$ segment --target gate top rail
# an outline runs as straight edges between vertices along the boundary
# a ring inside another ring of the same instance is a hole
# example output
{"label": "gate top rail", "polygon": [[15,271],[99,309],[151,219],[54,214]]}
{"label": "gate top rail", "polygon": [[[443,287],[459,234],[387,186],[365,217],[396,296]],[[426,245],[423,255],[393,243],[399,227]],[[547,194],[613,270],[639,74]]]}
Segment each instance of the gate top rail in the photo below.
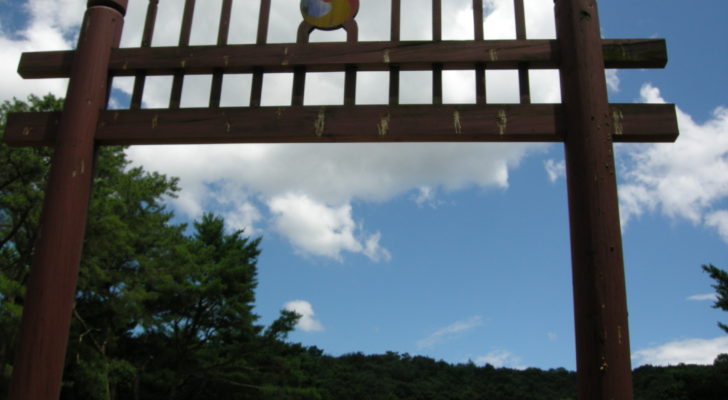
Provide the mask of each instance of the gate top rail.
{"label": "gate top rail", "polygon": [[[296,67],[305,66],[309,72],[326,72],[345,71],[347,66],[355,65],[359,71],[386,71],[395,65],[403,71],[418,70],[432,70],[434,64],[441,64],[443,69],[473,69],[482,62],[484,69],[516,69],[525,62],[529,69],[558,69],[560,65],[558,40],[487,40],[483,41],[425,41],[334,43],[302,43],[255,45],[124,48],[112,51],[109,69],[111,76],[135,76],[139,71],[151,75],[169,75],[181,70],[184,74],[249,73],[258,68],[264,72],[294,72]],[[664,68],[667,62],[666,44],[664,39],[608,39],[602,41],[606,68]],[[54,78],[67,78],[70,74],[74,51],[23,53],[18,69],[19,74],[25,79]]]}

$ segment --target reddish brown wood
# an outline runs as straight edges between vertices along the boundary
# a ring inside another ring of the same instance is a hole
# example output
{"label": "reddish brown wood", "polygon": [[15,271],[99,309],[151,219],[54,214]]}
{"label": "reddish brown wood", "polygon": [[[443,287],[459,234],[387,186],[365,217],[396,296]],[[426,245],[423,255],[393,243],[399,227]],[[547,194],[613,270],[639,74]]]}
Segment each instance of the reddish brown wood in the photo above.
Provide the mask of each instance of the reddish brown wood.
{"label": "reddish brown wood", "polygon": [[[529,71],[529,64],[525,62],[520,62],[518,65],[519,87],[519,96],[521,104],[529,104],[531,101]],[[527,38],[525,18],[524,0],[514,0],[514,5],[516,28],[516,38],[519,40],[524,40]]]}
{"label": "reddish brown wood", "polygon": [[[398,43],[400,39],[401,4],[400,0],[392,0],[391,6],[390,39],[392,43]],[[400,68],[398,65],[390,63],[389,70],[389,92],[388,96],[390,105],[395,105],[399,104],[399,86]]]}
{"label": "reddish brown wood", "polygon": [[[357,77],[357,66],[353,64],[349,64],[345,66],[344,102],[344,105],[351,106],[355,105]],[[345,22],[344,27],[347,33],[347,43],[354,44],[358,42],[358,23],[354,20]]]}
{"label": "reddish brown wood", "polygon": [[[485,75],[486,67],[485,63],[475,63],[475,70],[476,98],[476,104],[486,104],[486,90]],[[484,10],[483,7],[483,0],[473,0],[474,37],[475,41],[480,41],[484,40],[483,17]]]}
{"label": "reddish brown wood", "polygon": [[[559,47],[556,40],[489,40],[485,41],[444,41],[435,43],[427,41],[336,43],[269,44],[265,46],[251,45],[232,45],[221,48],[216,46],[166,47],[121,49],[113,50],[110,71],[113,76],[132,76],[139,70],[147,71],[148,75],[172,75],[176,69],[182,68],[188,74],[211,74],[215,68],[222,68],[225,73],[237,73],[252,72],[254,67],[260,67],[266,72],[292,72],[296,66],[306,66],[310,72],[344,71],[347,64],[357,64],[359,71],[387,71],[392,64],[399,64],[402,70],[430,70],[433,63],[441,62],[445,69],[472,69],[475,64],[486,62],[488,69],[516,69],[519,62],[528,62],[531,69],[554,69],[560,66]],[[606,68],[663,68],[668,60],[664,39],[613,39],[602,41]],[[49,52],[23,53],[18,70],[23,78],[68,78],[73,51]]]}
{"label": "reddish brown wood", "polygon": [[190,39],[195,6],[196,0],[185,0],[182,22],[180,30],[179,43],[178,43],[180,47],[185,47],[189,46]]}
{"label": "reddish brown wood", "polygon": [[[283,107],[202,109],[129,111],[111,110],[102,112],[96,138],[99,144],[113,145],[203,143],[210,141],[215,143],[341,141],[359,142],[372,141],[479,141],[522,141],[555,142],[563,140],[564,130],[557,122],[564,117],[562,105],[517,105],[375,106]],[[610,110],[613,120],[614,142],[673,142],[677,137],[678,131],[674,104],[612,104]],[[8,115],[5,140],[11,146],[35,146],[52,144],[58,129],[60,113],[13,113]],[[313,138],[310,133],[320,111],[324,109],[326,134],[320,138]],[[377,126],[385,115],[390,115],[388,136],[380,137],[377,133]],[[506,113],[504,135],[500,135],[498,123],[500,109]],[[455,110],[460,114],[461,134],[453,135]],[[335,121],[351,117],[348,122]],[[286,126],[290,131],[279,131]],[[203,123],[211,124],[203,129]]]}
{"label": "reddish brown wood", "polygon": [[516,39],[526,39],[527,36],[526,31],[525,15],[524,0],[514,0],[515,26],[516,24]]}
{"label": "reddish brown wood", "polygon": [[[270,16],[270,10],[271,4],[270,0],[261,0],[258,22],[258,29],[256,39],[256,44],[261,45],[266,44],[268,27]],[[261,105],[262,89],[263,86],[264,70],[258,67],[254,67],[252,73],[252,79],[250,101],[250,106],[257,107]]]}
{"label": "reddish brown wood", "polygon": [[390,40],[393,42],[399,42],[401,35],[400,29],[401,15],[401,0],[391,0],[391,10],[390,33]]}
{"label": "reddish brown wood", "polygon": [[443,87],[442,76],[443,68],[442,64],[437,63],[432,65],[432,104],[439,105],[443,104]]}
{"label": "reddish brown wood", "polygon": [[[443,99],[442,76],[442,72],[444,67],[443,63],[436,62],[433,63],[431,68],[432,72],[432,103],[436,105],[442,104]],[[442,41],[442,7],[441,0],[432,0],[432,30],[433,42],[438,42]]]}
{"label": "reddish brown wood", "polygon": [[270,17],[271,0],[261,0],[260,5],[258,23],[258,28],[256,38],[256,44],[263,44],[267,43],[267,36]]}
{"label": "reddish brown wood", "polygon": [[[183,48],[188,47],[190,38],[196,0],[185,0],[185,4],[184,8],[179,40],[179,48]],[[173,81],[170,96],[169,107],[175,109],[180,107],[181,98],[184,82],[184,62],[180,62],[179,66],[182,66],[183,68],[176,68],[173,72]],[[214,68],[209,72],[214,72],[218,68]]]}
{"label": "reddish brown wood", "polygon": [[[225,46],[228,40],[229,28],[232,6],[232,0],[223,0],[220,17],[217,42],[217,46]],[[220,69],[216,69],[213,73],[211,85],[209,106],[215,108],[220,106],[223,78],[223,71]]]}
{"label": "reddish brown wood", "polygon": [[[141,47],[146,48],[151,47],[158,8],[158,0],[149,0],[146,14],[141,43]],[[131,97],[130,108],[135,109],[140,109],[142,104],[143,93],[146,80],[146,71],[139,71],[136,73],[133,91]]]}
{"label": "reddish brown wood", "polygon": [[40,400],[57,399],[59,395],[78,272],[82,249],[91,186],[94,156],[94,136],[99,112],[105,105],[108,74],[107,66],[112,46],[118,46],[127,0],[89,1],[78,43],[54,154],[41,219],[41,226],[31,266],[14,366],[9,400]]}
{"label": "reddish brown wood", "polygon": [[228,40],[230,21],[232,9],[232,0],[223,0],[221,10],[220,21],[218,31],[217,46],[223,46],[227,44]]}
{"label": "reddish brown wood", "polygon": [[442,40],[442,7],[441,0],[432,0],[432,40],[437,42]]}
{"label": "reddish brown wood", "polygon": [[349,65],[346,69],[345,75],[344,96],[344,105],[349,106],[355,105],[356,94],[357,74],[357,69],[355,65]]}
{"label": "reddish brown wood", "polygon": [[158,4],[159,0],[149,0],[146,14],[144,27],[142,36],[141,47],[151,47],[158,8]]}
{"label": "reddish brown wood", "polygon": [[604,69],[603,52],[599,50],[600,34],[597,6],[595,0],[557,0],[555,4],[557,35],[561,43],[561,83],[565,117],[565,152],[569,205],[575,323],[578,397],[582,399],[606,400],[611,399],[629,400],[633,398],[627,306],[620,222],[612,142],[615,116],[609,109]]}
{"label": "reddish brown wood", "polygon": [[473,11],[474,33],[474,39],[477,41],[484,40],[484,35],[483,22],[484,24],[483,15],[484,11],[483,4],[483,0],[473,0]]}

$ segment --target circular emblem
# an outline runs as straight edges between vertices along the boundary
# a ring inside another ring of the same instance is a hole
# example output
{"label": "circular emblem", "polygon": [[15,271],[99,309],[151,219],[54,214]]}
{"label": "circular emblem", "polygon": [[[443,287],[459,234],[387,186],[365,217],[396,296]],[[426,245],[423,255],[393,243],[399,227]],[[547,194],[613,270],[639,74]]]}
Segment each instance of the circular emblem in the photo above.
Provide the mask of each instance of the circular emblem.
{"label": "circular emblem", "polygon": [[301,0],[300,7],[304,20],[313,26],[320,29],[335,29],[341,26],[346,22],[354,18],[358,11],[359,7],[359,0]]}

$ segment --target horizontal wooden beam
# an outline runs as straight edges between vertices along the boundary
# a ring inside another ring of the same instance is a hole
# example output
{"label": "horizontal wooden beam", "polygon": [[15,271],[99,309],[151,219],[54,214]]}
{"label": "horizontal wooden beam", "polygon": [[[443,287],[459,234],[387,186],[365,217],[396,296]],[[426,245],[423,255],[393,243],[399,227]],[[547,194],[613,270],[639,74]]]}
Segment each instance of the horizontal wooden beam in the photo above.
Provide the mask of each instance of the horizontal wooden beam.
{"label": "horizontal wooden beam", "polygon": [[[556,142],[563,141],[564,134],[562,105],[558,104],[490,104],[486,105],[461,105],[337,106],[267,107],[253,108],[110,110],[101,112],[96,138],[98,144],[105,145],[238,143],[309,143],[332,142]],[[677,138],[678,130],[674,104],[611,104],[610,109],[614,142],[672,142]],[[6,144],[17,146],[34,146],[53,145],[61,113],[12,113],[8,115],[5,137]]]}
{"label": "horizontal wooden beam", "polygon": [[[532,69],[555,69],[559,67],[558,44],[557,40],[492,40],[488,41],[440,41],[325,43],[248,45],[173,47],[127,48],[113,50],[110,64],[110,73],[115,76],[133,76],[139,71],[145,71],[147,75],[168,75],[178,71],[188,74],[211,74],[215,71],[226,73],[250,73],[255,67],[265,72],[293,72],[296,67],[306,66],[307,71],[316,72],[345,71],[347,65],[356,65],[359,71],[388,71],[392,65],[397,65],[402,70],[431,70],[433,64],[442,64],[444,69],[474,69],[477,64],[485,64],[486,69],[517,69],[522,62]],[[663,68],[667,61],[666,45],[664,39],[622,39],[618,40],[602,40],[606,68]],[[22,53],[18,71],[23,78],[61,78],[69,76],[74,51]]]}

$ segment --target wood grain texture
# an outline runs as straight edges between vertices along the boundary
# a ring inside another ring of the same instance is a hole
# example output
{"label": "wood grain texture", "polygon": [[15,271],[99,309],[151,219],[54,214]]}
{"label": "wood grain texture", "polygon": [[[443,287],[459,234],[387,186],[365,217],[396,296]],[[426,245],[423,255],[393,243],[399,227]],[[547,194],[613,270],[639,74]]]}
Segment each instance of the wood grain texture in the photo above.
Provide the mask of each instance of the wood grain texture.
{"label": "wood grain texture", "polygon": [[[106,145],[234,143],[373,142],[559,142],[564,140],[563,106],[556,104],[535,104],[527,105],[507,104],[469,105],[338,106],[268,107],[168,110],[164,109],[101,111],[96,137],[97,144]],[[678,131],[674,104],[613,104],[609,107],[613,115],[611,127],[614,142],[673,142],[677,137]],[[40,146],[53,144],[61,113],[13,113],[8,115],[5,142],[14,146]],[[316,126],[322,126],[318,132]]]}
{"label": "wood grain texture", "polygon": [[[109,68],[112,76],[133,76],[139,71],[146,71],[147,75],[171,75],[179,69],[186,74],[210,74],[219,69],[226,73],[241,73],[252,72],[257,67],[266,72],[293,72],[296,67],[305,66],[308,72],[345,71],[347,65],[356,65],[359,71],[388,71],[391,64],[398,64],[401,70],[431,70],[433,64],[440,63],[444,69],[474,69],[477,64],[486,63],[488,69],[517,69],[520,63],[527,63],[530,69],[555,69],[560,67],[559,44],[554,40],[489,40],[485,41],[444,41],[438,42],[424,41],[337,43],[305,43],[254,45],[124,48],[113,50]],[[602,41],[605,68],[663,68],[667,62],[666,44],[663,39],[615,39]],[[74,51],[22,53],[18,71],[23,78],[63,78],[69,75]]]}

